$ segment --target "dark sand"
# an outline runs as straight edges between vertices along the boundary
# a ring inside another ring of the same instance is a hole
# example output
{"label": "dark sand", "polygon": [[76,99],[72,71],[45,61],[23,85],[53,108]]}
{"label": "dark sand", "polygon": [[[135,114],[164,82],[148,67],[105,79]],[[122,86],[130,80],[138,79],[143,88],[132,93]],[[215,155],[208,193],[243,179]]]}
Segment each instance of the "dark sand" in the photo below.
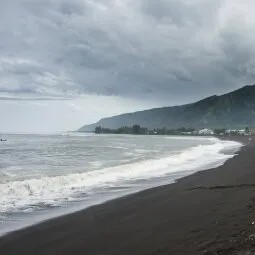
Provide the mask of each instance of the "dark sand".
{"label": "dark sand", "polygon": [[[255,217],[255,136],[254,140],[242,149],[239,155],[228,161],[223,166],[210,170],[197,173],[182,179],[175,184],[163,186],[118,199],[66,216],[51,220],[29,228],[14,232],[0,239],[0,255],[38,255],[43,254],[50,255],[54,254],[77,255],[83,254],[94,255],[104,254],[108,255],[167,254],[185,254],[189,255],[198,254],[255,254]],[[246,142],[247,137],[238,138]]]}

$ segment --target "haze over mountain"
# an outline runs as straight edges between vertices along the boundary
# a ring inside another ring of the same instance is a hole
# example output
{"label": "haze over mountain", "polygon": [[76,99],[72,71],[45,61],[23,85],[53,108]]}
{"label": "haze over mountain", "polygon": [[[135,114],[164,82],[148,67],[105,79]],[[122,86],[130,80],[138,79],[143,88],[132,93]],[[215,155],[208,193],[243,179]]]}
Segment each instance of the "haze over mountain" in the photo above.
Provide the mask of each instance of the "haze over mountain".
{"label": "haze over mountain", "polygon": [[151,129],[154,128],[160,128],[164,127],[169,128],[190,127],[197,128],[234,128],[255,125],[255,85],[250,85],[226,94],[218,96],[215,95],[204,99],[197,102],[180,106],[158,108],[130,113],[115,116],[108,118],[104,118],[94,124],[84,126],[77,131],[86,132],[93,131],[97,125],[101,127],[115,129],[124,126],[131,126],[137,124]]}

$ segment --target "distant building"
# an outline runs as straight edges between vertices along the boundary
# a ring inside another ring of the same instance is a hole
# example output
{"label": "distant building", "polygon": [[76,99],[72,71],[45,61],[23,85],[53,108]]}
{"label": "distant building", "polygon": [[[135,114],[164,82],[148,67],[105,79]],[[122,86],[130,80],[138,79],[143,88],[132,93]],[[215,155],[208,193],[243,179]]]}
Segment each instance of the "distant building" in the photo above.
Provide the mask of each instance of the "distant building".
{"label": "distant building", "polygon": [[250,135],[252,133],[251,130],[243,129],[235,130],[231,129],[233,130],[226,130],[225,134],[226,133],[228,135]]}
{"label": "distant building", "polygon": [[246,134],[246,130],[244,129],[239,130],[237,131],[239,135],[245,135]]}
{"label": "distant building", "polygon": [[234,129],[231,130],[230,128],[228,131],[227,129],[225,133],[229,135],[233,134],[231,135],[236,134],[238,133],[238,130],[232,130]]}
{"label": "distant building", "polygon": [[182,135],[192,135],[192,132],[181,132]]}
{"label": "distant building", "polygon": [[202,129],[198,131],[198,134],[201,135],[214,135],[214,131],[210,129]]}

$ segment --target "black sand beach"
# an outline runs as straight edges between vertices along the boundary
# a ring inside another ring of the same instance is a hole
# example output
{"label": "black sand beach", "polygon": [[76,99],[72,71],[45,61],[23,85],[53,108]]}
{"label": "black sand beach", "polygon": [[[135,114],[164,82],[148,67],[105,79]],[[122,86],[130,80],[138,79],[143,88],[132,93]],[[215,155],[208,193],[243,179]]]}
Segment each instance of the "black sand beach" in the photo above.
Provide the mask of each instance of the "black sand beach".
{"label": "black sand beach", "polygon": [[[173,184],[155,188],[89,208],[89,209],[48,221],[10,234],[0,238],[0,255],[39,255],[43,254],[50,255],[56,254],[71,255],[81,254],[96,255],[102,254],[111,255],[120,255],[185,254],[189,255],[196,254],[255,254],[255,136],[253,140],[243,147],[239,154],[218,168],[200,172],[184,178]],[[248,137],[238,137],[237,140],[247,143]]]}

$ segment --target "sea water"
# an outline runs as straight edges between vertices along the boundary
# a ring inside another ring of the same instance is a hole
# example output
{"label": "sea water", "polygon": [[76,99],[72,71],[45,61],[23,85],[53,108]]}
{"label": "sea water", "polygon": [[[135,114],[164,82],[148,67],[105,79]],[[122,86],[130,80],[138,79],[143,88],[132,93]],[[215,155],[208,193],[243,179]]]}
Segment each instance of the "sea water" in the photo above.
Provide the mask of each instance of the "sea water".
{"label": "sea water", "polygon": [[193,173],[197,171],[214,167],[221,165],[228,159],[234,156],[242,144],[231,141],[223,141],[213,137],[163,136],[103,135],[76,133],[64,133],[62,134],[40,135],[21,134],[1,135],[8,140],[0,143],[0,234],[34,224],[40,221],[78,210],[122,196],[160,185],[172,183],[179,178]]}

